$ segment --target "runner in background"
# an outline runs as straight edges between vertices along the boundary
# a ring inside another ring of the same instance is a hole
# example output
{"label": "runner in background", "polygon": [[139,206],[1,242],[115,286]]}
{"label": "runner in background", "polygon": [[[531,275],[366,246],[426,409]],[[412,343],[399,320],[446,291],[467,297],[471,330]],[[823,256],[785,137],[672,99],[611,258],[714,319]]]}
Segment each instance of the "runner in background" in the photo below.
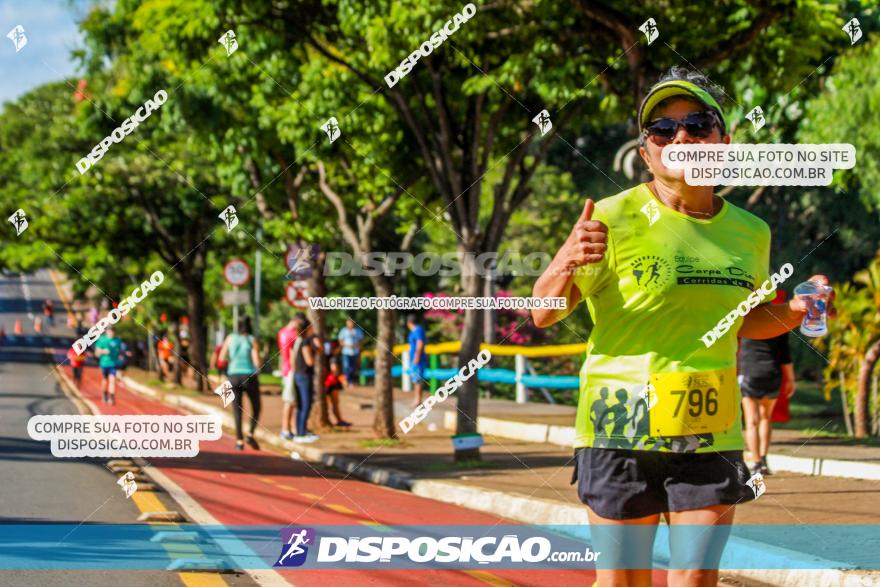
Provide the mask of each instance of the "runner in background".
{"label": "runner in background", "polygon": [[243,314],[239,319],[238,332],[227,336],[220,353],[220,358],[224,360],[228,359],[228,378],[235,394],[233,403],[236,437],[236,449],[243,450],[245,442],[242,429],[242,420],[244,408],[244,396],[247,395],[251,404],[252,415],[249,427],[249,434],[246,440],[247,444],[257,451],[260,447],[254,437],[261,410],[260,390],[258,377],[260,362],[258,343],[252,332],[250,317]]}
{"label": "runner in background", "polygon": [[409,373],[414,389],[415,394],[412,406],[414,408],[420,405],[423,399],[423,388],[425,380],[425,370],[428,365],[428,358],[425,349],[427,342],[427,338],[424,327],[419,322],[419,317],[415,314],[408,314],[406,324],[410,332],[408,336],[409,354]]}
{"label": "runner in background", "polygon": [[120,338],[120,349],[118,365],[117,364],[118,375],[120,376],[124,375],[125,370],[131,362],[133,354],[128,345],[124,340]]}
{"label": "runner in background", "polygon": [[46,326],[50,328],[54,327],[54,307],[53,303],[51,299],[48,299],[44,302],[42,310],[45,317]]}
{"label": "runner in background", "polygon": [[342,347],[342,371],[344,375],[344,382],[346,387],[352,386],[357,377],[360,360],[361,347],[364,336],[363,332],[355,323],[353,319],[347,318],[344,327],[340,329],[337,338]]}
{"label": "runner in background", "polygon": [[71,346],[68,350],[66,355],[72,369],[72,374],[74,382],[77,388],[81,387],[83,367],[86,358],[85,354],[77,354],[75,350]]}
{"label": "runner in background", "polygon": [[[762,340],[756,340],[741,338],[739,353],[739,381],[742,393],[742,405],[746,429],[745,436],[751,459],[750,469],[752,473],[771,474],[767,461],[772,432],[772,415],[780,392],[788,399],[795,393],[795,379],[787,332],[774,338]],[[778,305],[785,302],[785,292],[779,290],[773,304]]]}
{"label": "runner in background", "polygon": [[157,353],[159,360],[160,378],[163,382],[168,378],[170,378],[173,366],[172,361],[172,352],[174,345],[171,341],[167,333],[168,332],[163,332],[157,344]]}
{"label": "runner in background", "polygon": [[95,356],[98,357],[99,366],[102,374],[102,386],[101,384],[103,402],[111,405],[115,405],[116,380],[117,368],[120,360],[121,346],[121,340],[115,336],[115,330],[110,326],[95,344]]}
{"label": "runner in background", "polygon": [[299,325],[307,319],[303,313],[298,313],[290,318],[289,322],[278,331],[277,336],[280,358],[280,368],[282,380],[282,402],[281,437],[288,440],[293,438],[291,427],[296,400],[296,395],[293,370],[291,364],[291,354],[293,346],[297,338]]}

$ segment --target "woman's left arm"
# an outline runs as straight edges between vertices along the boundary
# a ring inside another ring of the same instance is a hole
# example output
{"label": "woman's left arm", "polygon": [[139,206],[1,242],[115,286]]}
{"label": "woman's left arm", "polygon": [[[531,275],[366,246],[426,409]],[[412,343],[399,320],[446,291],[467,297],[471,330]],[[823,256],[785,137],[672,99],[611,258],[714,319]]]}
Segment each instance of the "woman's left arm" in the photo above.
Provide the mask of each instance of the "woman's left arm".
{"label": "woman's left arm", "polygon": [[[773,338],[790,331],[800,324],[808,308],[804,301],[795,296],[786,304],[776,305],[764,304],[755,308],[746,315],[737,336],[757,340]],[[814,275],[808,280],[824,285],[829,285],[829,279],[823,275]],[[828,317],[834,317],[833,298],[833,292],[827,308]]]}

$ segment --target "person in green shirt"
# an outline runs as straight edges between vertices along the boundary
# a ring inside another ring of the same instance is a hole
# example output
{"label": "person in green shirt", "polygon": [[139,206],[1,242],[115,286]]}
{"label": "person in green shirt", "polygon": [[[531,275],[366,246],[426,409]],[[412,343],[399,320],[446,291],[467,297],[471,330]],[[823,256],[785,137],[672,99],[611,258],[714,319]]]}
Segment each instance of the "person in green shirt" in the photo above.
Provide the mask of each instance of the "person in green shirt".
{"label": "person in green shirt", "polygon": [[[713,186],[689,186],[682,171],[665,168],[660,155],[668,144],[730,143],[720,103],[723,92],[701,74],[675,67],[646,95],[639,110],[640,154],[654,179],[597,202],[587,199],[580,218],[533,290],[533,296],[567,298],[566,310],[534,309],[531,314],[537,327],[547,327],[567,317],[583,299],[594,323],[581,373],[576,425],[574,482],[578,481],[578,495],[587,508],[596,551],[600,551],[598,584],[651,586],[652,547],[661,514],[670,526],[669,585],[716,585],[719,564],[737,504],[755,498],[743,454],[739,389],[736,377],[737,335],[759,340],[774,337],[798,326],[807,308],[799,299],[782,306],[758,305],[707,346],[702,337],[769,278],[770,229],[765,222],[714,194]],[[825,275],[810,278],[828,284]],[[705,526],[696,532],[686,526]]]}
{"label": "person in green shirt", "polygon": [[115,336],[115,332],[112,327],[107,329],[103,335],[95,342],[95,355],[98,359],[99,365],[102,375],[102,386],[101,384],[103,402],[111,405],[115,405],[116,377],[116,373],[120,360],[120,355],[122,351],[121,340]]}

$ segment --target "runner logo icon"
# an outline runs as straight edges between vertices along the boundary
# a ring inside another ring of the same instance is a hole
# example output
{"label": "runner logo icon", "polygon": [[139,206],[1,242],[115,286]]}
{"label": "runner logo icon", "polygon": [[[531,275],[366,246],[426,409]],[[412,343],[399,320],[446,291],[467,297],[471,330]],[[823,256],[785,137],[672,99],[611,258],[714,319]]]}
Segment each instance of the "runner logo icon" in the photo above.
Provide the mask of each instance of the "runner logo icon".
{"label": "runner logo icon", "polygon": [[658,220],[660,215],[660,211],[659,206],[656,201],[652,199],[647,203],[640,209],[643,214],[647,217],[649,222],[649,226],[651,226]]}
{"label": "runner logo icon", "polygon": [[537,115],[531,120],[538,126],[542,136],[546,135],[548,131],[552,129],[552,122],[548,111],[544,109]]}
{"label": "runner logo icon", "polygon": [[639,25],[639,30],[645,34],[646,40],[649,45],[659,37],[659,31],[656,22],[653,18],[648,18],[640,27]]}
{"label": "runner logo icon", "polygon": [[315,540],[315,530],[312,528],[295,528],[283,528],[280,532],[283,543],[279,559],[275,562],[274,567],[297,567],[301,566],[305,563],[308,553],[308,546],[313,545]]}
{"label": "runner logo icon", "polygon": [[632,273],[640,289],[657,290],[662,289],[668,281],[671,273],[670,265],[661,257],[654,255],[647,255],[635,259],[632,264]]}
{"label": "runner logo icon", "polygon": [[21,209],[19,209],[9,217],[8,220],[15,228],[16,232],[16,236],[20,236],[28,227],[28,223],[25,212]]}
{"label": "runner logo icon", "polygon": [[14,43],[16,54],[27,45],[28,41],[24,29],[21,25],[17,25],[7,33],[7,37]]}
{"label": "runner logo icon", "polygon": [[848,34],[851,40],[851,45],[853,45],[857,42],[862,38],[862,32],[861,28],[860,23],[857,18],[853,18],[841,29]]}
{"label": "runner logo icon", "polygon": [[227,53],[227,56],[229,56],[237,50],[238,46],[237,40],[234,31],[230,29],[225,33],[218,39],[218,43],[222,45],[225,49]]}

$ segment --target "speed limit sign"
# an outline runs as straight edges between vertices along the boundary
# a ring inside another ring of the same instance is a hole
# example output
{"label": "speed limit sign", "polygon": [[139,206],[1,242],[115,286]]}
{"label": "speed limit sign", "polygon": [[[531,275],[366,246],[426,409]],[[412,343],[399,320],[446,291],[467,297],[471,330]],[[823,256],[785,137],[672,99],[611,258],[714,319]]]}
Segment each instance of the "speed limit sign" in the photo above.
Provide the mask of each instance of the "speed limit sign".
{"label": "speed limit sign", "polygon": [[238,259],[232,259],[225,264],[224,269],[224,277],[229,284],[237,287],[246,284],[250,278],[250,267],[244,260]]}

